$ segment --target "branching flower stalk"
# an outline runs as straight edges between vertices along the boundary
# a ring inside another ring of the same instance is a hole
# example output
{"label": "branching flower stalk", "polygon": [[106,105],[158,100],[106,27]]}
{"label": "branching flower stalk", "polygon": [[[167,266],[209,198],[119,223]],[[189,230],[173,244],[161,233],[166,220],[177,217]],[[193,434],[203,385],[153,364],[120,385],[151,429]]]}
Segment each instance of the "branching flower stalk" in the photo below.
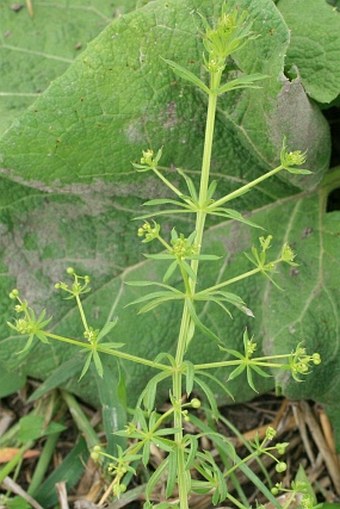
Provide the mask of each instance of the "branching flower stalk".
{"label": "branching flower stalk", "polygon": [[[155,153],[150,149],[144,151],[140,162],[134,165],[138,172],[152,172],[175,194],[175,199],[158,199],[147,201],[146,206],[167,205],[165,209],[143,215],[144,223],[138,228],[138,235],[144,243],[159,242],[162,249],[160,253],[145,255],[150,259],[168,261],[169,265],[161,282],[153,281],[128,281],[129,285],[157,288],[129,304],[142,306],[138,312],[146,313],[166,303],[177,300],[183,303],[175,354],[161,353],[152,360],[123,351],[124,343],[102,341],[111,333],[117,321],[109,319],[100,330],[91,327],[82,304],[82,296],[90,291],[90,277],[78,275],[73,268],[66,269],[73,283],[57,282],[56,288],[64,291],[69,299],[74,299],[78,308],[83,328],[83,337],[79,339],[58,335],[46,329],[50,320],[46,320],[44,311],[38,318],[15,288],[9,297],[17,301],[15,309],[19,317],[8,326],[28,339],[22,352],[28,352],[35,338],[45,343],[54,340],[76,346],[85,352],[86,356],[80,378],[86,375],[92,362],[99,377],[105,376],[100,355],[106,354],[122,360],[150,367],[156,372],[140,395],[132,421],[118,435],[131,439],[127,449],[123,451],[118,445],[116,456],[109,455],[99,446],[92,451],[93,459],[110,458],[109,472],[114,478],[110,487],[117,498],[127,489],[125,477],[136,473],[136,461],[148,466],[151,445],[163,450],[164,459],[151,476],[147,484],[145,509],[151,509],[154,488],[166,477],[166,501],[159,506],[188,509],[191,493],[210,493],[213,505],[227,500],[238,507],[244,507],[226,488],[226,480],[238,467],[248,476],[247,460],[264,454],[269,455],[276,464],[276,471],[283,472],[287,466],[273,454],[283,454],[287,444],[269,445],[275,433],[269,428],[264,442],[255,441],[247,458],[238,458],[235,449],[226,438],[214,431],[209,432],[210,438],[223,445],[233,460],[233,465],[222,470],[209,451],[199,452],[198,441],[202,434],[193,435],[185,433],[184,424],[190,417],[190,410],[201,408],[201,399],[190,397],[194,386],[205,395],[214,417],[218,417],[217,403],[204,377],[214,382],[228,393],[228,389],[211,373],[218,368],[229,368],[228,382],[244,373],[250,387],[256,392],[253,374],[269,377],[268,369],[288,370],[297,382],[310,371],[312,365],[318,365],[321,361],[318,353],[308,354],[301,343],[295,350],[286,354],[267,356],[255,356],[257,345],[246,329],[243,333],[243,351],[239,352],[226,346],[217,335],[202,322],[196,312],[197,304],[203,302],[216,304],[230,317],[230,305],[249,316],[253,314],[241,297],[225,289],[246,278],[261,274],[275,284],[272,275],[278,264],[285,263],[295,266],[295,255],[288,243],[283,245],[279,256],[272,261],[268,255],[272,239],[271,235],[259,237],[259,247],[253,246],[247,257],[254,268],[207,288],[196,290],[201,261],[213,261],[220,258],[216,255],[202,253],[206,218],[212,215],[258,227],[235,210],[223,207],[229,202],[248,192],[263,181],[282,171],[298,174],[309,174],[308,170],[299,168],[306,160],[305,153],[288,151],[284,139],[279,166],[215,201],[216,182],[210,182],[210,171],[218,97],[232,90],[242,88],[258,88],[256,82],[266,77],[256,74],[243,76],[222,84],[229,57],[254,37],[245,14],[222,11],[222,15],[212,28],[205,20],[204,48],[204,65],[209,77],[208,86],[192,73],[174,62],[165,60],[177,75],[196,86],[207,95],[208,103],[199,191],[185,171],[177,169],[186,184],[188,194],[184,193],[166,178],[160,165],[162,149]],[[188,347],[198,329],[216,342],[221,351],[229,355],[227,360],[193,364],[186,357]],[[173,229],[169,241],[163,237],[160,226],[153,218],[170,214],[195,214],[195,230],[187,237]],[[170,409],[161,415],[155,411],[155,403],[158,383],[170,379]],[[172,286],[169,282],[175,270],[181,275],[182,289]],[[274,505],[276,501],[265,486],[262,490]],[[193,470],[199,474],[198,478],[192,475]]]}

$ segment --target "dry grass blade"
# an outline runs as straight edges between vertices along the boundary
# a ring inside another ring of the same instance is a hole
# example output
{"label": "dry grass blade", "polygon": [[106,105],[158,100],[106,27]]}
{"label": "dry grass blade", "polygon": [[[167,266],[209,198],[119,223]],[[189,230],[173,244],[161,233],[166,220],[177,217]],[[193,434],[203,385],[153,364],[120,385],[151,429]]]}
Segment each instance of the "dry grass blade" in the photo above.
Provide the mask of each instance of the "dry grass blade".
{"label": "dry grass blade", "polygon": [[39,503],[24,490],[14,481],[9,477],[6,477],[1,484],[5,489],[10,491],[21,497],[25,500],[31,505],[33,509],[44,509]]}
{"label": "dry grass blade", "polygon": [[69,509],[67,494],[66,487],[66,483],[67,482],[63,481],[55,484],[55,486],[60,506],[60,509]]}
{"label": "dry grass blade", "polygon": [[326,440],[319,423],[315,415],[307,402],[301,401],[299,405],[303,413],[305,421],[309,429],[315,443],[323,458],[328,471],[338,495],[340,495],[340,475],[339,462],[336,454],[334,454],[334,447],[329,447]]}

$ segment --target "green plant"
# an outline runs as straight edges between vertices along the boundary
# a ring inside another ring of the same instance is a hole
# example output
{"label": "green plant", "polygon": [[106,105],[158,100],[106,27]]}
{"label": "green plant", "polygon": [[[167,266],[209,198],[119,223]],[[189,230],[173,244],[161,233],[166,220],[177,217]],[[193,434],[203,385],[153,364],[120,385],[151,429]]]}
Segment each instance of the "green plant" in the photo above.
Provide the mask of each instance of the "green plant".
{"label": "green plant", "polygon": [[[308,354],[300,343],[291,353],[268,356],[255,356],[257,345],[246,329],[243,333],[243,352],[231,348],[199,317],[200,306],[208,303],[219,306],[227,317],[232,317],[230,307],[253,318],[252,311],[239,295],[225,290],[228,286],[261,273],[276,285],[272,275],[279,264],[286,263],[295,268],[295,254],[287,242],[283,241],[279,257],[271,258],[268,253],[272,239],[271,235],[260,235],[259,246],[251,247],[251,254],[245,254],[254,268],[206,288],[199,288],[199,272],[202,262],[214,262],[220,258],[216,254],[203,252],[206,218],[211,215],[243,223],[254,228],[258,226],[235,210],[224,206],[229,202],[247,193],[259,184],[281,171],[293,174],[310,174],[309,170],[298,168],[306,161],[306,155],[300,151],[289,151],[284,140],[278,166],[252,181],[221,197],[216,198],[217,182],[210,179],[210,171],[217,103],[219,97],[235,89],[258,88],[257,81],[267,78],[261,74],[242,75],[223,84],[225,73],[229,71],[230,57],[254,37],[246,15],[235,10],[229,13],[222,10],[222,15],[212,27],[203,19],[205,30],[203,38],[205,50],[204,66],[209,78],[208,84],[183,67],[170,60],[164,60],[178,76],[198,87],[208,98],[206,125],[199,190],[185,170],[176,169],[187,189],[184,193],[162,173],[161,159],[162,151],[145,150],[139,163],[133,164],[138,172],[153,172],[175,195],[175,199],[165,198],[150,200],[146,205],[168,207],[139,217],[145,222],[138,228],[138,236],[143,238],[143,243],[160,242],[163,251],[145,256],[151,260],[166,262],[163,281],[129,281],[130,286],[158,288],[134,300],[130,305],[141,305],[139,313],[147,313],[166,303],[176,301],[182,308],[175,353],[161,352],[152,360],[125,352],[123,343],[102,341],[115,327],[117,320],[110,317],[101,329],[92,328],[83,306],[81,296],[89,292],[90,277],[78,275],[72,267],[66,269],[73,283],[60,282],[55,285],[76,302],[84,331],[82,341],[48,331],[44,312],[38,317],[15,288],[9,296],[18,302],[15,308],[19,316],[9,327],[28,338],[22,354],[30,349],[35,338],[46,344],[51,339],[77,346],[87,353],[80,379],[85,376],[92,363],[99,377],[105,376],[101,353],[149,367],[157,371],[140,395],[131,422],[116,434],[130,443],[124,448],[117,444],[115,456],[105,452],[100,446],[94,446],[92,456],[96,459],[109,459],[108,470],[114,477],[112,484],[113,494],[118,497],[126,490],[129,477],[136,472],[136,463],[148,466],[151,446],[157,446],[164,454],[164,459],[147,481],[145,508],[152,507],[154,490],[163,477],[167,477],[164,501],[157,506],[187,508],[191,493],[211,494],[212,503],[217,504],[227,499],[237,507],[244,507],[243,503],[229,493],[226,486],[226,479],[239,467],[254,483],[259,482],[246,466],[247,460],[264,455],[270,455],[276,463],[276,472],[283,472],[287,465],[272,454],[284,454],[287,443],[269,444],[276,434],[270,427],[263,441],[255,440],[247,457],[240,459],[230,441],[215,431],[206,431],[193,435],[185,432],[185,422],[191,419],[190,411],[201,408],[201,398],[205,398],[208,404],[208,411],[216,421],[219,415],[217,403],[210,384],[216,384],[230,396],[230,391],[212,373],[218,368],[230,369],[227,383],[244,373],[249,386],[256,392],[255,376],[269,377],[269,369],[288,371],[297,382],[309,372],[311,365],[320,363],[319,353]],[[229,359],[192,364],[188,351],[198,329],[205,335],[208,341],[214,341],[217,347],[229,355]],[[169,239],[162,233],[161,226],[152,218],[171,214],[193,214],[195,218],[195,230],[187,236],[172,228]],[[207,435],[224,449],[230,463],[221,468],[209,451],[199,451],[199,440],[202,435]],[[158,385],[170,380],[169,400],[170,408],[163,415],[155,410]],[[170,284],[176,274],[182,282],[179,287]],[[261,485],[262,492],[275,502],[266,487]],[[200,397],[191,396],[196,390]]]}

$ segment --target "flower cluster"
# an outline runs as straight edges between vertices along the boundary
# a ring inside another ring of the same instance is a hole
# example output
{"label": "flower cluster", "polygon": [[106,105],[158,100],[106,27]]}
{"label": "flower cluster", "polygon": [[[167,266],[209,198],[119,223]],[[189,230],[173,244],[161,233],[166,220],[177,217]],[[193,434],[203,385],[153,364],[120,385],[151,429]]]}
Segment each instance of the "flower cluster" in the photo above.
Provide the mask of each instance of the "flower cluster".
{"label": "flower cluster", "polygon": [[18,289],[13,289],[8,296],[13,300],[17,300],[18,303],[15,307],[15,311],[22,314],[22,317],[16,319],[14,323],[8,322],[7,323],[9,327],[17,332],[21,335],[29,335],[25,347],[18,353],[23,353],[29,350],[33,342],[34,337],[36,337],[41,341],[48,344],[48,340],[45,333],[45,328],[52,318],[45,319],[46,313],[44,309],[37,318],[32,308],[31,309],[28,305],[27,301],[21,299]]}
{"label": "flower cluster", "polygon": [[152,241],[155,239],[159,238],[160,234],[160,225],[154,221],[153,222],[153,226],[148,222],[146,221],[142,226],[138,228],[137,235],[140,237],[144,237],[143,243],[147,243]]}
{"label": "flower cluster", "polygon": [[284,139],[282,148],[280,154],[280,162],[282,167],[289,172],[295,174],[302,174],[306,175],[312,172],[306,169],[298,168],[297,167],[305,164],[307,158],[306,153],[299,150],[293,151],[288,151],[286,144],[286,140]]}
{"label": "flower cluster", "polygon": [[187,258],[191,258],[198,254],[199,250],[198,246],[193,243],[193,239],[191,236],[187,238],[182,233],[178,235],[175,231],[173,231],[171,241],[172,248],[172,252],[178,259],[183,260]]}
{"label": "flower cluster", "polygon": [[286,242],[283,246],[281,253],[281,257],[282,261],[287,263],[292,266],[297,266],[298,264],[294,262],[294,260],[296,256],[293,250],[289,244],[287,243]]}
{"label": "flower cluster", "polygon": [[319,353],[314,353],[311,355],[306,354],[306,348],[302,347],[300,343],[295,350],[291,354],[289,360],[289,368],[291,372],[293,378],[298,382],[302,381],[299,377],[299,375],[307,375],[310,371],[311,365],[319,365],[321,362],[321,358]]}
{"label": "flower cluster", "polygon": [[225,68],[226,58],[232,53],[238,50],[252,37],[249,24],[245,23],[247,16],[245,12],[240,13],[235,10],[229,13],[223,12],[215,26],[211,27],[206,23],[206,30],[203,41],[205,48],[208,53],[208,59],[205,58],[205,65],[208,71],[212,73],[221,72]]}
{"label": "flower cluster", "polygon": [[60,281],[55,284],[55,289],[60,289],[70,294],[69,299],[76,297],[89,292],[92,289],[89,287],[90,281],[90,277],[87,275],[81,276],[77,275],[72,267],[68,267],[66,271],[68,275],[73,276],[74,282],[70,285],[64,282]]}
{"label": "flower cluster", "polygon": [[142,172],[148,171],[151,170],[156,170],[162,155],[162,149],[159,149],[155,155],[154,150],[148,149],[147,150],[142,152],[142,156],[140,160],[140,163],[133,163],[133,165],[137,171]]}

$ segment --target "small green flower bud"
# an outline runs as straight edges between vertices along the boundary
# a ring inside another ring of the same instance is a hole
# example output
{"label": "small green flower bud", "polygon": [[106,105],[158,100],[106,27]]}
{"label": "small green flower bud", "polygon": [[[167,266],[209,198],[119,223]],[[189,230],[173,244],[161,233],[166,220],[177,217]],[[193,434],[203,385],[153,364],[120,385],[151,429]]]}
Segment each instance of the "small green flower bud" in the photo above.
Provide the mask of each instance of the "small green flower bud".
{"label": "small green flower bud", "polygon": [[281,455],[285,454],[287,448],[289,444],[288,442],[281,442],[283,443],[279,443],[275,446],[277,451],[279,455]]}
{"label": "small green flower bud", "polygon": [[268,235],[267,237],[261,236],[259,239],[261,247],[263,252],[265,252],[271,247],[272,235]]}
{"label": "small green flower bud", "polygon": [[312,361],[315,365],[319,365],[321,362],[321,357],[319,353],[314,353],[312,356]]}
{"label": "small green flower bud", "polygon": [[74,268],[70,267],[69,266],[66,270],[67,274],[72,275],[74,275],[75,271],[74,272]]}
{"label": "small green flower bud", "polygon": [[56,282],[54,286],[55,288],[56,289],[60,289],[61,288],[61,284],[62,283],[58,282],[57,283]]}
{"label": "small green flower bud", "polygon": [[92,451],[90,457],[91,455],[91,459],[95,461],[99,461],[98,460],[100,456],[98,452]]}
{"label": "small green flower bud", "polygon": [[193,408],[197,409],[201,407],[201,401],[197,398],[193,398],[190,403],[191,403],[192,408]]}
{"label": "small green flower bud", "polygon": [[147,150],[142,152],[143,154],[142,158],[140,159],[140,163],[144,165],[144,164],[148,166],[152,166],[153,164],[154,151],[150,149]]}
{"label": "small green flower bud", "polygon": [[287,242],[283,246],[281,255],[282,261],[283,261],[291,265],[296,265],[294,262],[295,256],[296,256],[294,252]]}
{"label": "small green flower bud", "polygon": [[246,356],[250,358],[256,350],[258,344],[251,339],[250,339],[246,342],[246,346],[245,350]]}
{"label": "small green flower bud", "polygon": [[279,489],[275,486],[271,488],[271,493],[275,496],[277,496],[279,493]]}
{"label": "small green flower bud", "polygon": [[287,468],[287,464],[284,462],[278,462],[276,466],[275,467],[276,472],[281,473],[285,472]]}
{"label": "small green flower bud", "polygon": [[299,150],[295,151],[288,151],[287,148],[286,144],[286,140],[284,138],[283,146],[280,155],[280,159],[281,165],[284,169],[288,170],[288,172],[291,167],[299,166],[303,165],[306,161],[306,152],[303,152]]}
{"label": "small green flower bud", "polygon": [[267,440],[271,440],[275,437],[277,432],[276,431],[273,427],[269,426],[268,426],[266,430],[266,431],[265,435]]}
{"label": "small green flower bud", "polygon": [[19,295],[19,290],[15,288],[15,289],[12,290],[9,294],[9,298],[13,300],[17,299]]}

